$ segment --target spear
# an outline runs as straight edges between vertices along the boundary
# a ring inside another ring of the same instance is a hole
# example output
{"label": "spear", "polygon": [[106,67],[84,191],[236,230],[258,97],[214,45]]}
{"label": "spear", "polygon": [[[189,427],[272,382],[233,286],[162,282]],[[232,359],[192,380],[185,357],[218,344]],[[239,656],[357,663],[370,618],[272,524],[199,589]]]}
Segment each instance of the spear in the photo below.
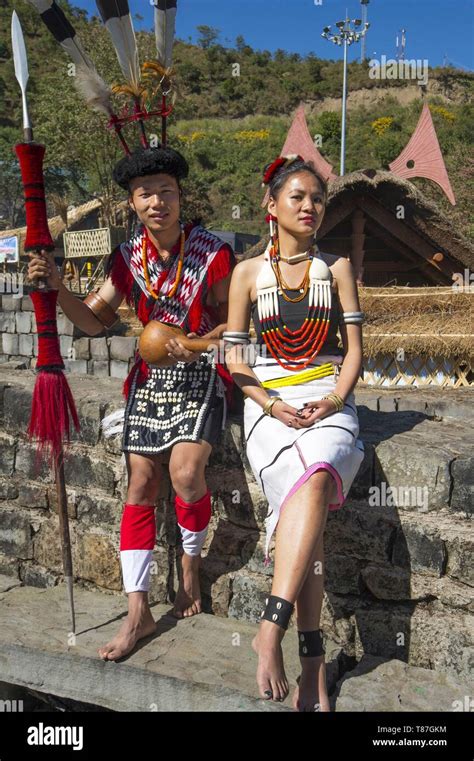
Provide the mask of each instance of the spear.
{"label": "spear", "polygon": [[[63,442],[70,439],[70,418],[79,431],[79,420],[70,388],[63,371],[64,365],[61,355],[57,329],[56,310],[58,291],[46,288],[46,283],[39,281],[37,289],[30,293],[34,308],[38,337],[38,354],[36,366],[36,380],[33,395],[28,435],[37,442],[37,454],[41,456],[48,455],[49,463],[53,469],[56,488],[64,575],[67,588],[72,624],[71,632],[75,632],[75,616],[73,594],[73,574],[64,467],[64,455]],[[14,10],[12,17],[11,33],[15,73],[22,92],[23,126],[24,141],[15,145],[21,172],[25,202],[27,232],[24,247],[25,252],[29,251],[54,250],[54,245],[47,223],[43,170],[44,145],[34,142],[32,128],[28,112],[26,89],[29,76],[26,50],[20,20]]]}

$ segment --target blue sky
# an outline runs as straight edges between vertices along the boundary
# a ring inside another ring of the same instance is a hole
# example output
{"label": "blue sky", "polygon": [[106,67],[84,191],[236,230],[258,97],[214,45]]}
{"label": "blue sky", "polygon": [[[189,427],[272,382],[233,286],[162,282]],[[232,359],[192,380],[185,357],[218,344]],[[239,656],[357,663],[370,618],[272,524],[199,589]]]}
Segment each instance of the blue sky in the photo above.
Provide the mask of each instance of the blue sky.
{"label": "blue sky", "polygon": [[[196,26],[203,24],[219,28],[221,44],[232,46],[240,33],[253,48],[273,51],[279,48],[304,55],[311,52],[320,57],[339,58],[342,51],[320,37],[322,28],[344,18],[346,6],[351,18],[361,17],[359,0],[321,0],[293,0],[178,0],[177,35],[180,39],[197,41]],[[474,0],[369,0],[368,13],[371,24],[367,39],[367,53],[369,57],[394,57],[396,51],[395,40],[399,29],[406,28],[406,58],[427,59],[430,66],[442,65],[445,58],[454,65],[474,71]],[[144,22],[136,27],[152,28],[152,8],[147,0],[129,0],[131,11],[144,17]],[[94,0],[72,0],[73,4],[86,9],[91,13],[97,13]],[[350,50],[349,60],[357,59],[360,54],[359,45],[353,45]]]}

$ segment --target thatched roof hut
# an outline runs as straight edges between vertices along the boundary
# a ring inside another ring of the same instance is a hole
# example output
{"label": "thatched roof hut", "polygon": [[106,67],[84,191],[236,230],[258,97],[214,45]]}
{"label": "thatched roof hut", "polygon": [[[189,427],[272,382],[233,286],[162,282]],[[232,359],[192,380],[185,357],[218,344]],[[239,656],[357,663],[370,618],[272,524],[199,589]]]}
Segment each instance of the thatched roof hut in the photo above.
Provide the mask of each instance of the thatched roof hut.
{"label": "thatched roof hut", "polygon": [[[370,383],[385,385],[393,383],[439,383],[443,385],[471,385],[474,381],[474,325],[473,320],[474,284],[470,287],[463,274],[474,270],[474,246],[439,209],[410,182],[388,172],[365,170],[339,177],[330,183],[327,210],[317,239],[322,251],[349,257],[358,276],[361,306],[366,315],[363,333],[365,378]],[[245,259],[263,253],[268,241],[267,235],[243,255]]]}
{"label": "thatched roof hut", "polygon": [[[385,171],[361,170],[337,178],[330,183],[327,209],[318,238],[322,250],[351,258],[360,283],[370,286],[400,285],[405,286],[448,285],[452,283],[454,274],[474,269],[474,246],[439,208],[410,182]],[[268,236],[245,252],[245,259],[260,254],[268,241]]]}
{"label": "thatched roof hut", "polygon": [[[59,214],[48,219],[48,224],[50,232],[57,249],[62,249],[62,236],[64,232],[91,229],[108,225],[103,222],[101,210],[103,209],[103,200],[95,198],[87,202],[76,207],[69,209],[67,213],[67,226],[64,217]],[[19,239],[19,250],[23,253],[24,242],[26,235],[26,226],[18,228],[0,231],[0,238],[17,236]],[[126,212],[126,202],[122,202],[114,205],[116,213],[119,217]]]}

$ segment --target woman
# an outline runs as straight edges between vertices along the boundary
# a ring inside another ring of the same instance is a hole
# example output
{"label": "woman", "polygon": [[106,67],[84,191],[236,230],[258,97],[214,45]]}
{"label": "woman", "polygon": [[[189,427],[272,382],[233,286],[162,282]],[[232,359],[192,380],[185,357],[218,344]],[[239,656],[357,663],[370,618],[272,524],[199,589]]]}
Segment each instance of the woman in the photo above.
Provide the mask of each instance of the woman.
{"label": "woman", "polygon": [[[128,595],[128,615],[116,636],[98,651],[104,660],[116,660],[131,652],[137,641],[155,632],[155,624],[149,604],[150,571],[156,532],[155,504],[160,488],[163,453],[169,453],[169,472],[175,495],[175,508],[183,544],[179,589],[174,604],[174,615],[181,619],[201,612],[199,577],[200,555],[206,536],[211,513],[210,493],[206,485],[205,470],[211,452],[225,423],[227,394],[232,382],[226,370],[216,363],[213,352],[197,354],[184,348],[178,340],[172,338],[166,346],[176,364],[165,368],[150,368],[138,357],[123,387],[127,400],[123,438],[128,474],[128,490],[121,523],[120,553],[125,591]],[[90,293],[83,302],[68,290],[61,281],[51,254],[32,255],[28,273],[31,278],[47,278],[48,287],[59,289],[58,301],[66,315],[88,335],[97,335],[117,321],[116,311],[125,298],[144,326],[152,318],[180,326],[188,333],[218,339],[225,328],[230,277],[234,261],[232,249],[196,222],[183,225],[181,221],[182,179],[188,175],[188,164],[181,154],[169,147],[139,148],[119,161],[114,170],[114,179],[128,194],[129,205],[136,213],[141,225],[136,233],[112,252],[108,264],[106,281],[97,293]]]}
{"label": "woman", "polygon": [[[257,683],[262,697],[279,701],[286,699],[289,689],[283,663],[281,642],[295,605],[296,611],[301,671],[293,703],[298,711],[329,710],[320,622],[323,593],[323,536],[328,510],[340,509],[364,457],[353,391],[361,371],[362,354],[361,325],[362,319],[352,267],[348,259],[320,252],[314,241],[324,215],[328,189],[311,164],[296,156],[278,158],[266,170],[263,183],[269,185],[270,242],[264,254],[237,264],[231,280],[228,323],[224,337],[228,370],[245,395],[244,420],[247,458],[270,506],[267,518],[266,562],[271,537],[276,527],[275,566],[271,595],[267,599],[253,647],[258,655]],[[250,316],[254,321],[257,337],[256,356],[252,359],[248,345]],[[344,347],[338,345],[336,333],[339,326]]]}

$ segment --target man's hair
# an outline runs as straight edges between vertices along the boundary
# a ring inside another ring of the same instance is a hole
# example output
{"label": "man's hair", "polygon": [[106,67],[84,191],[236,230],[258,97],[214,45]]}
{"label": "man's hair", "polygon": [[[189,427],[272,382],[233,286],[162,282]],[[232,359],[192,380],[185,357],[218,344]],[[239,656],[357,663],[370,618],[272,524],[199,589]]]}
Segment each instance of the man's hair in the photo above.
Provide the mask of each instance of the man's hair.
{"label": "man's hair", "polygon": [[134,150],[131,154],[124,157],[115,165],[113,172],[113,178],[116,183],[125,190],[129,190],[129,184],[132,179],[160,173],[164,173],[175,177],[179,187],[181,179],[188,177],[189,169],[187,161],[178,151],[168,147],[145,148],[141,147]]}

